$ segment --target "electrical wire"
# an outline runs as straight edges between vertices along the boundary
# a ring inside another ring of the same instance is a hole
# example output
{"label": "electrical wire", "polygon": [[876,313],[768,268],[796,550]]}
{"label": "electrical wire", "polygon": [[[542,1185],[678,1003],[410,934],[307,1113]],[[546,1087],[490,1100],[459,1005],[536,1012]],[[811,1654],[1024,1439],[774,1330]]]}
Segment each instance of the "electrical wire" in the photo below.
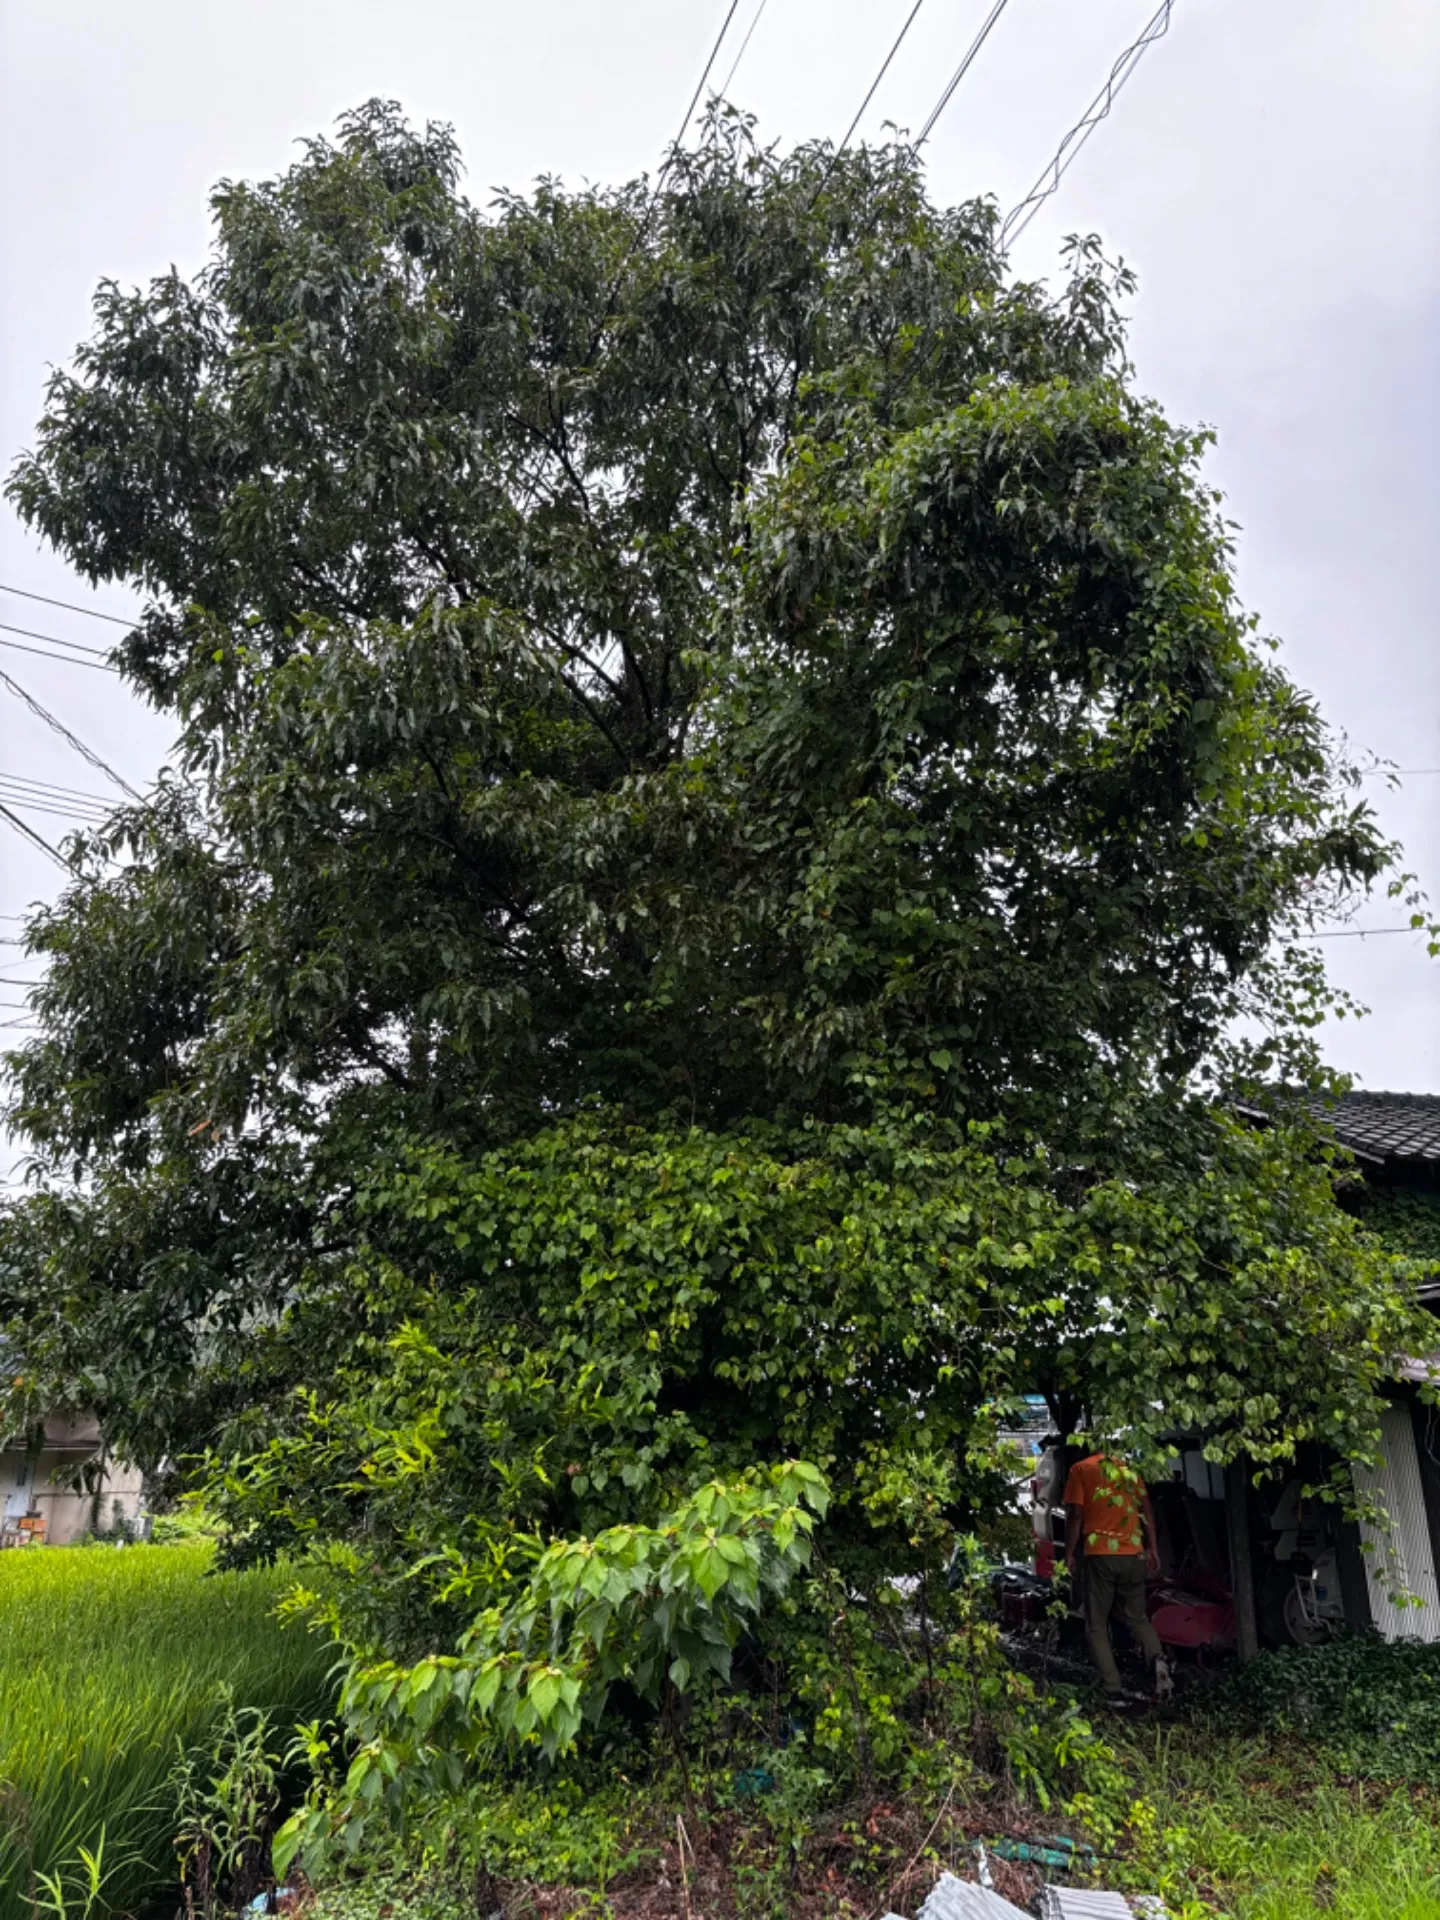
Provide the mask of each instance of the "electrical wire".
{"label": "electrical wire", "polygon": [[8,790],[0,790],[0,796],[12,806],[25,813],[37,813],[86,827],[97,828],[103,826],[105,815],[78,811],[71,808],[52,805],[16,794]]}
{"label": "electrical wire", "polygon": [[0,816],[47,855],[65,873],[73,872],[70,864],[47,840],[22,820],[0,800]]}
{"label": "electrical wire", "polygon": [[990,12],[975,36],[955,72],[945,87],[925,123],[915,143],[916,151],[925,144],[953,95],[965,77],[1007,4],[1009,0],[996,0]]}
{"label": "electrical wire", "polygon": [[110,803],[101,796],[36,779],[30,776],[0,773],[0,785],[14,786],[35,792],[43,796],[83,802],[105,810],[109,808]]}
{"label": "electrical wire", "polygon": [[91,618],[119,625],[131,631],[139,622],[114,616],[83,606],[0,583],[0,592],[20,597],[84,615]]}
{"label": "electrical wire", "polygon": [[1300,934],[1293,937],[1305,940],[1315,940],[1339,938],[1365,938],[1389,935],[1410,934],[1429,935],[1428,927],[1397,926],[1381,928],[1332,930]]}
{"label": "electrical wire", "polygon": [[[0,645],[10,650],[18,651],[67,664],[113,673],[117,670],[102,660],[92,659],[51,649],[28,645],[20,640],[0,640]],[[0,622],[0,631],[11,632],[23,632],[23,629],[14,629]]]}
{"label": "electrical wire", "polygon": [[1026,196],[1010,212],[1001,226],[997,243],[1002,252],[1019,238],[1044,202],[1054,192],[1096,128],[1110,114],[1116,99],[1148,48],[1168,32],[1175,0],[1163,0],[1137,39],[1117,58],[1105,83],[1080,120],[1064,136],[1054,156]]}
{"label": "electrical wire", "polygon": [[913,5],[845,133],[835,150],[827,170],[826,179],[845,150],[859,123],[909,32],[924,0],[915,0]]}
{"label": "electrical wire", "polygon": [[138,804],[142,804],[142,796],[97,754],[8,674],[0,668],[0,683],[24,703],[33,713],[62,738],[83,758]]}
{"label": "electrical wire", "polygon": [[110,650],[62,638],[41,632],[0,622],[0,630],[43,642],[102,660],[108,659]]}
{"label": "electrical wire", "polygon": [[[0,620],[0,634],[18,634],[25,639],[42,639],[47,647],[61,647],[61,658],[79,654],[74,666],[101,666],[111,675],[116,670],[110,665],[107,647],[87,647],[81,639],[62,639],[54,634],[37,634],[32,626],[12,626],[8,620]],[[35,647],[21,647],[21,653],[35,653]],[[4,644],[13,647],[16,642],[9,638]]]}
{"label": "electrical wire", "polygon": [[0,778],[0,794],[17,804],[31,805],[78,817],[82,816],[99,820],[107,818],[110,810],[109,804],[76,799],[42,790],[38,791],[21,782]]}
{"label": "electrical wire", "polygon": [[723,99],[728,98],[730,86],[769,1],[759,0],[759,4],[739,49],[722,85],[715,91],[716,97]]}
{"label": "electrical wire", "polygon": [[730,4],[678,131],[657,178],[657,190],[669,167],[674,154],[679,148],[704,89],[739,5],[739,0],[732,0]]}

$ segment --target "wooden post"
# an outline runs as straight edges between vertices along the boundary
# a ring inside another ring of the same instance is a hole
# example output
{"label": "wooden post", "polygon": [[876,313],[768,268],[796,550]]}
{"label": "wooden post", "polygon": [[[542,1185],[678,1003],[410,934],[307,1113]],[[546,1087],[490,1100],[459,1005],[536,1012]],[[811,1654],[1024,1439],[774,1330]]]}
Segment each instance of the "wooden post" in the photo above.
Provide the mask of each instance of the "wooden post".
{"label": "wooden post", "polygon": [[1238,1658],[1243,1664],[1252,1661],[1259,1651],[1256,1602],[1249,1519],[1249,1473],[1244,1458],[1231,1462],[1226,1469],[1226,1514]]}

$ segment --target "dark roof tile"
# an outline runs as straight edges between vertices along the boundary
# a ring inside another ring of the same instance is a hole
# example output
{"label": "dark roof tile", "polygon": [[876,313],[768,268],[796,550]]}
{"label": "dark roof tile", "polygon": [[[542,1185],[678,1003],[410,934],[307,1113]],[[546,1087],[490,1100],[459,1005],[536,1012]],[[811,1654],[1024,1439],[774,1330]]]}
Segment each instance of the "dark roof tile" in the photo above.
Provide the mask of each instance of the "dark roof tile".
{"label": "dark roof tile", "polygon": [[1336,1141],[1360,1155],[1390,1161],[1440,1165],[1440,1095],[1354,1091],[1334,1099],[1323,1099],[1315,1103],[1326,1116]]}

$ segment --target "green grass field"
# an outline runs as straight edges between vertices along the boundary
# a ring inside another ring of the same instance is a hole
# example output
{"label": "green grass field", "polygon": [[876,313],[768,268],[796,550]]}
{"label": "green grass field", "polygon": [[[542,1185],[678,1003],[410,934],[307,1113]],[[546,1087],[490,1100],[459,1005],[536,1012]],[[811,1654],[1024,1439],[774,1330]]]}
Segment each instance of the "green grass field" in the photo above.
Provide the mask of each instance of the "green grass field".
{"label": "green grass field", "polygon": [[210,1575],[212,1547],[201,1544],[17,1551],[0,1554],[0,1920],[29,1920],[35,1873],[70,1864],[104,1832],[106,1865],[126,1863],[106,1887],[106,1903],[123,1911],[171,1876],[171,1819],[164,1790],[178,1743],[201,1743],[214,1722],[222,1687],[232,1686],[237,1705],[271,1709],[282,1728],[325,1711],[333,1649],[297,1626],[284,1626],[272,1614],[291,1577],[278,1569]]}
{"label": "green grass field", "polygon": [[1155,1805],[1174,1853],[1184,1861],[1183,1881],[1234,1920],[1440,1920],[1440,1783],[1364,1781],[1345,1774],[1299,1739],[1240,1738],[1188,1733],[1158,1736],[1147,1752],[1138,1741],[1131,1754],[1136,1783]]}

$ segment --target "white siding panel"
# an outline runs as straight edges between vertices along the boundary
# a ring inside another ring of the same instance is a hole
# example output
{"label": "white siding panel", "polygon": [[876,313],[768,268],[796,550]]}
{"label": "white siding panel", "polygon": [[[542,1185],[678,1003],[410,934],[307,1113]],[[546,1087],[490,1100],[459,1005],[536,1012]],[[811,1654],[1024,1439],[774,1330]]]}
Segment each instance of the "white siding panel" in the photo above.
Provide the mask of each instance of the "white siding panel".
{"label": "white siding panel", "polygon": [[[1384,1534],[1368,1526],[1362,1530],[1370,1551],[1364,1555],[1372,1618],[1386,1640],[1408,1638],[1440,1642],[1440,1590],[1418,1462],[1409,1403],[1390,1404],[1382,1418],[1382,1448],[1386,1464],[1379,1473],[1357,1466],[1353,1473],[1358,1490],[1379,1496],[1390,1519]],[[1392,1591],[1412,1594],[1421,1605],[1396,1605]]]}

